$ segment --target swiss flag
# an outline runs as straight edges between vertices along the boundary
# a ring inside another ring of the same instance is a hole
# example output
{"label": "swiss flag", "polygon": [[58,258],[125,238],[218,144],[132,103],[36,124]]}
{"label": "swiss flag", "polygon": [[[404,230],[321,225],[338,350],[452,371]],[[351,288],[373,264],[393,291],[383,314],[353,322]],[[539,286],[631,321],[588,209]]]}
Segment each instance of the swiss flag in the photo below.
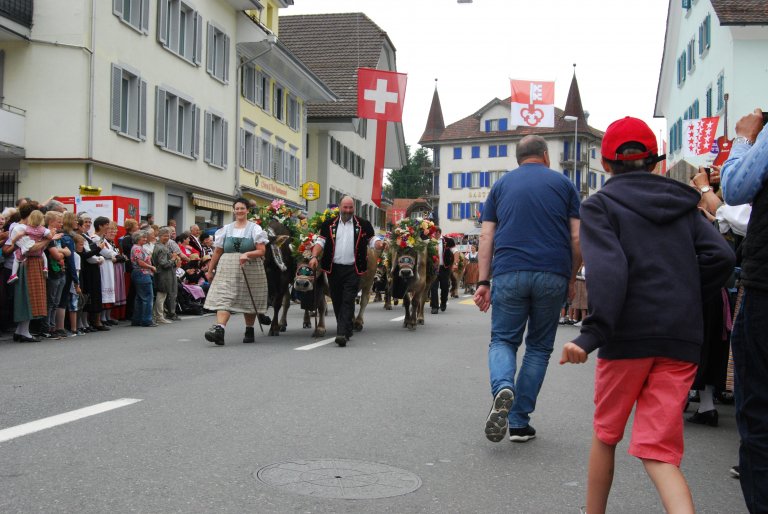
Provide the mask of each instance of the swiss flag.
{"label": "swiss flag", "polygon": [[511,80],[511,124],[517,126],[544,127],[554,127],[554,106],[555,82],[540,81]]}
{"label": "swiss flag", "polygon": [[707,117],[709,118],[691,119],[686,121],[683,128],[684,136],[684,143],[683,150],[684,156],[696,156],[710,153],[716,134],[719,121],[719,117]]}
{"label": "swiss flag", "polygon": [[407,78],[406,74],[367,68],[358,68],[358,117],[386,121],[398,122],[402,121],[402,116]]}

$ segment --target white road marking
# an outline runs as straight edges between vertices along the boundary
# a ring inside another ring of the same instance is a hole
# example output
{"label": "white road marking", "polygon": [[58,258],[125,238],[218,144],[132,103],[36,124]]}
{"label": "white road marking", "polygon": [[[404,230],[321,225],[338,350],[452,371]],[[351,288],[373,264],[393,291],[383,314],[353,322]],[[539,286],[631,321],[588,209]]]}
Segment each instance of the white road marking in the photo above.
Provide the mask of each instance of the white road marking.
{"label": "white road marking", "polygon": [[335,337],[334,337],[311,344],[308,345],[295,348],[295,350],[309,350],[322,346],[326,345],[335,341]]}
{"label": "white road marking", "polygon": [[13,427],[0,430],[0,443],[19,437],[91,416],[136,403],[143,400],[137,399],[124,398],[112,401],[109,401],[57,415]]}
{"label": "white road marking", "polygon": [[405,315],[404,315],[397,317],[390,320],[391,321],[393,322],[402,321],[405,319]]}

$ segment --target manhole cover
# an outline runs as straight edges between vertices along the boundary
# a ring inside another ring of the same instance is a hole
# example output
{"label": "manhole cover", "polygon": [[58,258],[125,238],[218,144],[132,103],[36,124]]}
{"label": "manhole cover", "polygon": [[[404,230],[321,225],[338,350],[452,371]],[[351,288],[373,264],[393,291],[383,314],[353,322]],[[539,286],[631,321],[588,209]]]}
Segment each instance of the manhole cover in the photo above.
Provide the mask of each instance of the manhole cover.
{"label": "manhole cover", "polygon": [[421,485],[421,479],[416,475],[405,470],[378,463],[339,459],[331,460],[300,460],[273,464],[260,469],[255,474],[256,478],[265,484],[298,494],[324,498],[365,499],[383,498],[404,495],[417,490]]}

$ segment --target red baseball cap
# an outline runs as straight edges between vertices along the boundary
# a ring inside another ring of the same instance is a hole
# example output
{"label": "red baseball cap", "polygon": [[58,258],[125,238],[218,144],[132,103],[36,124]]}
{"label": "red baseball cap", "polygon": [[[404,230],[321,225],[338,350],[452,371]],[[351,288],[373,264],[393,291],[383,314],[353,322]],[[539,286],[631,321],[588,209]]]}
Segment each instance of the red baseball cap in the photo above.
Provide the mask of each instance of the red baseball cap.
{"label": "red baseball cap", "polygon": [[[610,124],[603,137],[601,149],[601,154],[605,159],[615,161],[644,159],[652,155],[656,155],[658,151],[657,141],[653,132],[645,122],[639,119],[627,116],[627,117],[617,120]],[[618,149],[623,145],[630,142],[638,143],[644,147],[646,151],[642,153],[625,156],[617,153]]]}

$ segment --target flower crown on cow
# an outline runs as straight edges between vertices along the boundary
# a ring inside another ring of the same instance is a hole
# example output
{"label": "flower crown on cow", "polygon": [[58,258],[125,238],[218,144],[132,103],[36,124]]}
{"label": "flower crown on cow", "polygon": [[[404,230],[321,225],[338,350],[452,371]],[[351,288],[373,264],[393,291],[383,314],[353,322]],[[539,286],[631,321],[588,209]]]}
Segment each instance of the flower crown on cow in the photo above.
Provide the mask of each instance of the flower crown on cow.
{"label": "flower crown on cow", "polygon": [[390,238],[394,246],[402,248],[413,248],[419,250],[423,249],[436,236],[437,228],[433,221],[418,218],[414,219],[404,218],[392,230]]}
{"label": "flower crown on cow", "polygon": [[305,233],[301,233],[298,238],[296,248],[296,253],[301,257],[308,260],[312,255],[312,248],[317,242],[320,236],[316,233],[310,231]]}

